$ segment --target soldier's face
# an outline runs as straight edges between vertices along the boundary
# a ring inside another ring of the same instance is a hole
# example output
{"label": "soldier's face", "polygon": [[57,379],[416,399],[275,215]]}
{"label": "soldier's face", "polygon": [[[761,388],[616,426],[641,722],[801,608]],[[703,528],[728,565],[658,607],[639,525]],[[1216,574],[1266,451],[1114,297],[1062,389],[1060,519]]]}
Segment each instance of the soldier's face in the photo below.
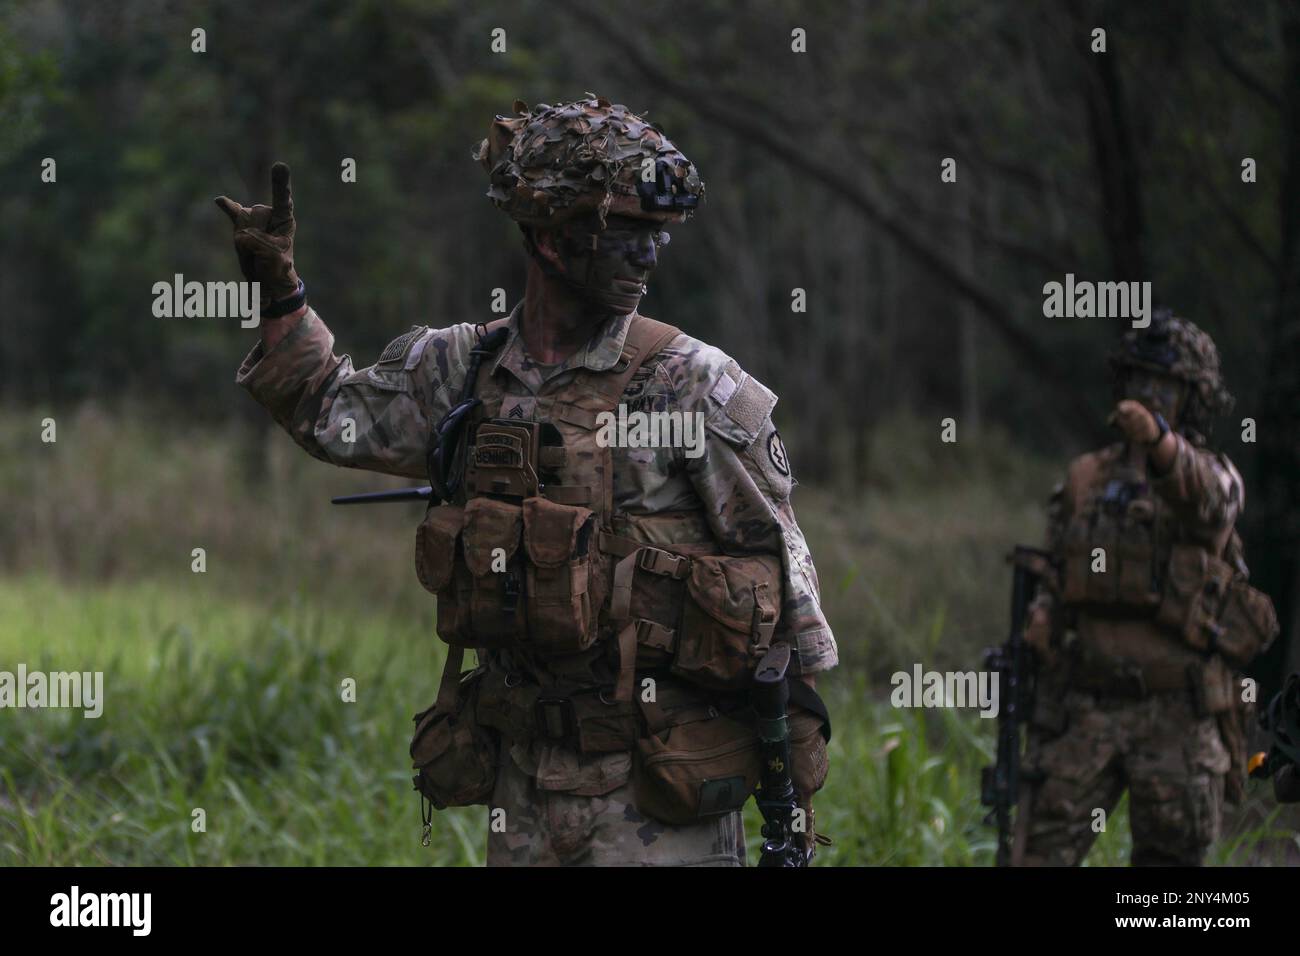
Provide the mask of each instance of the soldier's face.
{"label": "soldier's face", "polygon": [[1151,412],[1161,414],[1170,424],[1176,424],[1183,396],[1184,386],[1180,380],[1172,376],[1141,369],[1132,369],[1126,374],[1125,387],[1125,397],[1138,401]]}
{"label": "soldier's face", "polygon": [[649,275],[657,265],[659,250],[668,243],[668,233],[656,222],[610,214],[602,231],[594,217],[571,225],[564,230],[565,241],[558,244],[562,265],[569,280],[595,310],[610,314],[626,314],[635,310],[645,292]]}

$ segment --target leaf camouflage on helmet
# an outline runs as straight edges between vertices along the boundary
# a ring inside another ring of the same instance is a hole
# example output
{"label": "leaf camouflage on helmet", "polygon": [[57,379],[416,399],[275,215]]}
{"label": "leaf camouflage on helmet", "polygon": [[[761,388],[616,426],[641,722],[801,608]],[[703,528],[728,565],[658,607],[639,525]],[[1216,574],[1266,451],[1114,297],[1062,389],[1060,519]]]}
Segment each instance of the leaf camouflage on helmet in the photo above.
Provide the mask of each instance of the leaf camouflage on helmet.
{"label": "leaf camouflage on helmet", "polygon": [[1190,385],[1182,420],[1183,429],[1197,444],[1203,444],[1215,419],[1231,410],[1234,399],[1222,380],[1219,353],[1212,338],[1189,320],[1174,316],[1170,308],[1155,309],[1148,327],[1132,329],[1123,335],[1117,348],[1109,358],[1118,392],[1121,398],[1126,369],[1137,368],[1172,376]]}
{"label": "leaf camouflage on helmet", "polygon": [[[530,110],[521,100],[514,103],[515,116],[497,116],[473,155],[490,174],[489,198],[515,221],[528,226],[552,227],[593,211],[603,226],[606,214],[613,213],[662,222],[683,222],[692,216],[706,189],[694,166],[657,126],[630,112],[627,107],[587,93],[589,98],[555,106],[538,104]],[[654,162],[655,180],[645,182],[642,173],[647,159]]]}

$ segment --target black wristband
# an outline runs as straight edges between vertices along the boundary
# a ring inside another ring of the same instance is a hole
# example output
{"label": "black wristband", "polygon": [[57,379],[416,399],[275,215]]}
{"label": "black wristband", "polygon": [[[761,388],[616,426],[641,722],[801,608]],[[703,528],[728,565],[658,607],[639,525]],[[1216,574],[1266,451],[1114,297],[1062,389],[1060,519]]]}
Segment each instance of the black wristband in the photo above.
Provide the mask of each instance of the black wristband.
{"label": "black wristband", "polygon": [[305,283],[300,278],[296,291],[287,297],[273,301],[261,309],[261,318],[277,318],[292,313],[301,307],[306,301]]}
{"label": "black wristband", "polygon": [[1160,443],[1165,436],[1171,429],[1166,419],[1158,412],[1154,412],[1154,417],[1159,429],[1158,437],[1150,443],[1152,447]]}

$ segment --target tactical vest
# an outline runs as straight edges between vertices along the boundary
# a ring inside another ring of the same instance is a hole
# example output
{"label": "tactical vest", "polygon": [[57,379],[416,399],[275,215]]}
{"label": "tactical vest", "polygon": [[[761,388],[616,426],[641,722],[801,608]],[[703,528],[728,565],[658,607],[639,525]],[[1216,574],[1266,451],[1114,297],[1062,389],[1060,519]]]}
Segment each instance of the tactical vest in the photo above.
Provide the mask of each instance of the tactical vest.
{"label": "tactical vest", "polygon": [[[1131,621],[1124,639],[1135,644],[1162,634],[1176,637],[1182,645],[1203,654],[1220,653],[1229,662],[1240,667],[1270,641],[1276,625],[1268,598],[1247,584],[1244,562],[1224,560],[1230,550],[1239,558],[1240,541],[1234,532],[1225,532],[1211,542],[1191,534],[1153,490],[1142,468],[1128,464],[1115,449],[1087,456],[1077,466],[1065,491],[1072,514],[1062,539],[1061,599],[1070,616]],[[1179,672],[1169,678],[1174,683],[1185,680]]]}
{"label": "tactical vest", "polygon": [[[438,699],[442,710],[452,707],[465,649],[473,648],[492,662],[507,686],[481,689],[480,696],[498,694],[503,709],[521,713],[523,722],[552,723],[550,736],[570,735],[574,718],[571,707],[538,708],[538,701],[580,699],[591,691],[607,704],[631,702],[637,674],[666,674],[694,686],[725,694],[746,688],[755,665],[769,647],[781,607],[781,561],[777,555],[722,555],[701,510],[636,516],[614,510],[612,449],[598,441],[600,413],[616,411],[637,369],[680,333],[671,326],[634,314],[619,361],[606,372],[577,368],[571,381],[538,402],[552,401],[541,422],[501,417],[504,390],[490,375],[481,377],[474,392],[482,400],[465,432],[463,480],[452,501],[430,508],[417,532],[416,567],[422,586],[437,595],[437,631],[450,648]],[[593,749],[621,749],[627,741],[590,742]],[[531,689],[526,700],[518,676],[510,687],[511,674],[526,675]],[[577,728],[588,736],[600,737],[600,728]],[[503,318],[486,326],[489,333],[509,321]]]}

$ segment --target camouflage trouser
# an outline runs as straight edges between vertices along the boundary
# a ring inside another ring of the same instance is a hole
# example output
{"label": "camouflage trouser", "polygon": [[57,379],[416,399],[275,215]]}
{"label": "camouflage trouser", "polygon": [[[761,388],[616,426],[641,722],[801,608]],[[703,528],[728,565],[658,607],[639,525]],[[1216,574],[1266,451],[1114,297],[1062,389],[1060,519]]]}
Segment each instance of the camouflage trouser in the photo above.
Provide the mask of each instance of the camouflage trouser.
{"label": "camouflage trouser", "polygon": [[500,832],[489,823],[487,862],[488,866],[542,866],[571,865],[612,866],[745,866],[745,843],[741,813],[735,812],[691,826],[669,826],[641,816],[633,805],[630,783],[598,797],[538,789],[533,778],[520,769],[507,753],[503,755],[490,809],[504,827]]}
{"label": "camouflage trouser", "polygon": [[1064,697],[1065,731],[1046,739],[1042,730],[1031,727],[1025,761],[1026,772],[1043,774],[1041,781],[1026,784],[1017,848],[1025,865],[1078,865],[1096,838],[1097,808],[1110,815],[1125,790],[1129,789],[1133,865],[1200,865],[1209,846],[1218,838],[1224,797],[1224,777],[1231,763],[1214,718],[1197,718],[1188,693],[1157,694],[1142,700],[1098,699],[1095,695],[1072,690]]}

